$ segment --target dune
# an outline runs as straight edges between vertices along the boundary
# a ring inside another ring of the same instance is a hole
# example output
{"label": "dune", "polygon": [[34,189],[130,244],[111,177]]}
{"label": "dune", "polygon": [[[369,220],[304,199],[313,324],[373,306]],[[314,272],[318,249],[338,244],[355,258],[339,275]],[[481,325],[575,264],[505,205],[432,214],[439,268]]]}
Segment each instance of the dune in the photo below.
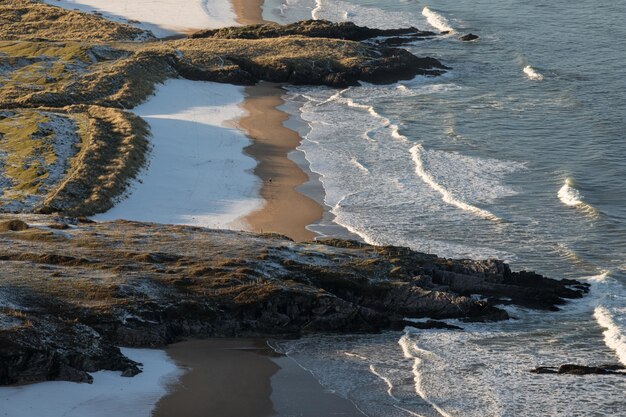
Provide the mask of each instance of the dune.
{"label": "dune", "polygon": [[129,21],[145,29],[151,30],[156,37],[162,38],[202,29],[209,29],[237,25],[237,20],[230,0],[88,0],[45,0],[45,3],[69,9],[75,9],[86,12],[98,12],[110,19],[125,22]]}
{"label": "dune", "polygon": [[134,113],[141,117],[150,125],[152,136],[150,141],[152,148],[149,158],[149,166],[145,169],[131,188],[128,196],[106,213],[94,216],[94,220],[101,221],[121,219],[149,222],[220,228],[238,228],[235,220],[259,208],[262,202],[259,196],[260,181],[251,173],[256,163],[252,158],[243,154],[243,150],[251,141],[238,129],[224,126],[226,122],[240,117],[244,112],[240,106],[244,98],[244,88],[232,85],[209,82],[200,82],[177,79],[169,81],[158,87],[156,94],[145,103],[134,109]]}

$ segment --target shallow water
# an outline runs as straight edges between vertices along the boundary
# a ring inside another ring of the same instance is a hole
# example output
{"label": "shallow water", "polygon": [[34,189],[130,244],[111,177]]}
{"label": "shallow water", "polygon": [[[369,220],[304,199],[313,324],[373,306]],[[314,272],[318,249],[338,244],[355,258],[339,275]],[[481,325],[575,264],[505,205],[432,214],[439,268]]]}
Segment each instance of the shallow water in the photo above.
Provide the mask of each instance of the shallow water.
{"label": "shallow water", "polygon": [[[552,277],[590,280],[595,290],[586,300],[567,306],[564,313],[513,312],[521,319],[511,323],[475,326],[462,333],[432,331],[359,338],[353,345],[342,339],[326,344],[317,340],[296,342],[286,347],[332,389],[358,383],[329,370],[338,363],[361,376],[358,389],[362,404],[390,401],[388,409],[371,409],[373,415],[420,415],[620,415],[626,410],[624,379],[607,377],[561,378],[528,374],[527,370],[540,365],[556,365],[567,362],[587,364],[626,361],[626,127],[626,69],[626,6],[623,1],[574,4],[560,0],[551,2],[508,0],[500,1],[383,1],[269,0],[265,7],[265,18],[285,22],[314,17],[381,27],[415,26],[427,30],[452,30],[451,34],[428,41],[418,41],[406,48],[417,55],[434,56],[453,69],[442,77],[416,79],[387,86],[368,85],[342,90],[323,88],[292,88],[288,97],[311,128],[301,146],[314,172],[319,173],[336,222],[371,243],[404,245],[450,257],[503,257],[516,269],[530,269]],[[360,361],[342,351],[361,345],[376,346]],[[456,36],[470,32],[481,35],[478,42],[460,43]]]}

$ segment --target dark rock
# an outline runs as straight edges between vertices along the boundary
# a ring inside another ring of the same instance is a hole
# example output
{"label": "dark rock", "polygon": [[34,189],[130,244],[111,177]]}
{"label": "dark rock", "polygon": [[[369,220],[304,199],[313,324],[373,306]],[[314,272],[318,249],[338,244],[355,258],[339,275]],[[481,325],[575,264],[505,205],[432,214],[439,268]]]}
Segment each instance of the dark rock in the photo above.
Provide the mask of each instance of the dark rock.
{"label": "dark rock", "polygon": [[0,232],[17,231],[23,231],[29,228],[28,224],[23,221],[16,219],[10,219],[12,220],[8,220],[1,222],[0,223]]}
{"label": "dark rock", "polygon": [[408,326],[418,329],[439,329],[460,330],[464,330],[460,327],[455,325],[451,325],[447,323],[441,321],[433,320],[428,320],[424,322],[407,322]]}
{"label": "dark rock", "polygon": [[473,41],[479,39],[479,36],[471,33],[464,35],[459,37],[459,40],[468,42],[469,41]]}
{"label": "dark rock", "polygon": [[530,372],[540,374],[556,374],[558,373],[556,369],[557,368],[552,367],[542,366],[534,369],[530,370]]}
{"label": "dark rock", "polygon": [[376,42],[378,45],[389,46],[399,46],[408,44],[413,42],[423,40],[431,38],[427,36],[404,36],[402,37],[391,37],[380,40]]}
{"label": "dark rock", "polygon": [[621,375],[626,376],[626,373],[620,371],[624,370],[624,367],[614,368],[616,367],[610,366],[611,369],[600,366],[589,366],[570,364],[560,365],[557,372],[558,374],[579,375],[594,375],[592,374],[600,375],[617,374]]}
{"label": "dark rock", "polygon": [[47,225],[48,228],[59,230],[65,230],[69,229],[69,225],[66,223],[52,223]]}
{"label": "dark rock", "polygon": [[335,23],[323,20],[308,20],[286,25],[281,25],[274,23],[262,24],[239,27],[233,27],[210,30],[203,30],[191,34],[189,38],[250,39],[259,39],[274,38],[286,36],[300,36],[316,38],[325,38],[361,41],[378,37],[389,37],[410,36],[415,38],[422,37],[431,37],[437,35],[433,32],[427,31],[421,31],[414,27],[385,30],[358,26],[351,22],[345,22]]}
{"label": "dark rock", "polygon": [[626,367],[616,364],[607,364],[596,366],[589,366],[573,364],[565,364],[558,367],[546,367],[548,366],[537,367],[529,372],[540,374],[577,375],[581,376],[590,375],[617,375],[626,376]]}
{"label": "dark rock", "polygon": [[[88,382],[88,373],[102,369],[115,370],[130,375],[140,371],[136,363],[125,358],[115,346],[158,347],[189,337],[294,337],[313,332],[375,332],[406,327],[405,317],[435,319],[415,326],[451,328],[438,320],[453,318],[469,321],[507,320],[507,312],[496,306],[499,298],[508,297],[511,304],[550,311],[569,299],[582,297],[589,287],[574,280],[555,281],[531,272],[512,272],[503,261],[451,260],[395,246],[377,247],[358,242],[330,239],[309,243],[297,243],[279,236],[121,221],[106,223],[79,223],[67,232],[72,238],[36,241],[5,233],[0,240],[0,257],[4,269],[0,277],[0,291],[16,298],[12,303],[29,307],[12,311],[0,310],[0,319],[12,325],[0,328],[0,385],[59,379]],[[46,224],[50,217],[29,215],[30,220]]]}

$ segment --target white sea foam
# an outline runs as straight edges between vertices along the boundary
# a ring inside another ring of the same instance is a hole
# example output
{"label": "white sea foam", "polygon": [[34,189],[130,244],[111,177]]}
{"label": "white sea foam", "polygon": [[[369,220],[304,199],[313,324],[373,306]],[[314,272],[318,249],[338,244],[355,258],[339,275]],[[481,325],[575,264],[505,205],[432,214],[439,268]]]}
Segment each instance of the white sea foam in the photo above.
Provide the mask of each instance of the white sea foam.
{"label": "white sea foam", "polygon": [[544,76],[531,66],[530,65],[526,65],[523,69],[524,74],[531,80],[536,81],[540,81],[544,79]]}
{"label": "white sea foam", "polygon": [[557,194],[561,202],[567,206],[577,208],[586,213],[595,216],[597,215],[597,210],[593,207],[584,201],[584,197],[583,196],[578,189],[575,188],[574,182],[571,178],[567,178],[564,183],[564,184],[559,190]]}
{"label": "white sea foam", "polygon": [[423,181],[440,194],[445,202],[478,216],[493,221],[500,221],[499,217],[488,211],[464,202],[454,197],[454,195],[447,189],[438,183],[431,174],[426,171],[422,159],[422,154],[424,150],[423,146],[418,144],[411,148],[410,150],[415,166],[415,172]]}
{"label": "white sea foam", "polygon": [[[403,127],[381,113],[376,104],[401,95],[448,94],[455,91],[454,84],[427,84],[423,83],[404,83],[407,91],[366,84],[359,89],[349,88],[341,91],[318,88],[292,88],[295,95],[290,99],[301,103],[301,117],[309,123],[310,129],[299,148],[305,155],[313,171],[319,174],[325,191],[325,202],[336,217],[334,221],[371,244],[398,244],[451,257],[500,258],[513,259],[512,255],[495,249],[445,240],[438,228],[436,235],[413,232],[414,224],[430,222],[430,218],[447,220],[462,217],[467,221],[468,213],[451,204],[442,204],[441,194],[415,174],[415,167],[410,150],[416,142],[402,133]],[[456,200],[475,207],[479,204],[491,205],[494,201],[517,193],[503,182],[506,176],[525,167],[521,163],[469,156],[442,150],[422,150],[422,164],[426,172]],[[390,228],[390,221],[396,226]]]}
{"label": "white sea foam", "polygon": [[[626,366],[626,329],[623,327],[618,325],[613,314],[605,307],[597,307],[594,311],[594,317],[600,326],[606,329],[603,334],[604,336],[605,344],[615,352],[621,364]],[[622,313],[626,313],[626,311],[622,311]]]}
{"label": "white sea foam", "polygon": [[428,23],[433,27],[443,32],[455,33],[454,30],[446,18],[440,14],[432,10],[428,7],[424,7],[422,11],[422,15],[426,18]]}
{"label": "white sea foam", "polygon": [[442,417],[452,417],[447,412],[429,398],[423,388],[422,383],[422,376],[420,370],[422,359],[414,354],[414,352],[418,352],[422,354],[430,355],[432,353],[419,348],[405,333],[398,342],[405,358],[413,360],[412,372],[414,376],[415,390],[416,394],[435,409]]}
{"label": "white sea foam", "polygon": [[626,290],[623,285],[616,280],[612,275],[610,271],[604,271],[600,274],[587,279],[592,283],[591,297],[587,302],[595,306],[593,312],[593,316],[599,326],[604,329],[603,333],[605,345],[612,350],[623,365],[626,365]]}
{"label": "white sea foam", "polygon": [[355,157],[351,159],[350,162],[362,171],[367,174],[371,173],[370,172],[368,168],[361,162]]}
{"label": "white sea foam", "polygon": [[410,11],[400,12],[387,11],[376,7],[367,7],[344,1],[330,0],[316,0],[315,6],[311,13],[312,18],[316,20],[327,20],[336,22],[349,21],[353,22],[358,25],[382,29],[416,26],[416,21],[420,18],[417,14]]}

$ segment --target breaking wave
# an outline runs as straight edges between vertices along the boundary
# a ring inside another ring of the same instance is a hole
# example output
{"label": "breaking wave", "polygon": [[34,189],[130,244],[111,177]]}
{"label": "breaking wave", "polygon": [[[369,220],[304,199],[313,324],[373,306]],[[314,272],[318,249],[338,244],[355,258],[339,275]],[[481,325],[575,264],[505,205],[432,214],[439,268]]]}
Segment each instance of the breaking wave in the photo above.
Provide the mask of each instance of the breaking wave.
{"label": "breaking wave", "polygon": [[500,221],[501,219],[494,214],[488,211],[466,203],[454,197],[452,193],[443,186],[438,183],[431,174],[426,171],[422,159],[422,154],[424,150],[422,145],[418,144],[411,148],[410,150],[415,166],[415,172],[423,181],[440,194],[445,202],[483,218],[493,221]]}
{"label": "breaking wave", "polygon": [[531,80],[536,81],[540,81],[544,79],[544,76],[540,73],[535,70],[532,66],[528,65],[526,65],[523,69],[524,74]]}
{"label": "breaking wave", "polygon": [[455,33],[454,29],[450,25],[447,19],[443,16],[433,11],[429,7],[424,7],[422,14],[426,18],[428,23],[433,27],[443,32]]}

